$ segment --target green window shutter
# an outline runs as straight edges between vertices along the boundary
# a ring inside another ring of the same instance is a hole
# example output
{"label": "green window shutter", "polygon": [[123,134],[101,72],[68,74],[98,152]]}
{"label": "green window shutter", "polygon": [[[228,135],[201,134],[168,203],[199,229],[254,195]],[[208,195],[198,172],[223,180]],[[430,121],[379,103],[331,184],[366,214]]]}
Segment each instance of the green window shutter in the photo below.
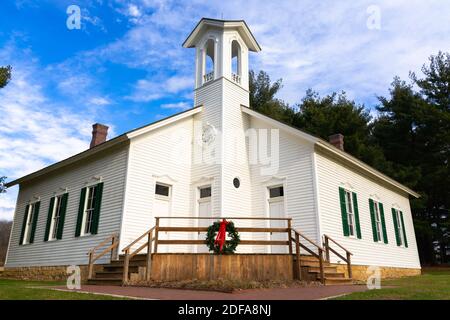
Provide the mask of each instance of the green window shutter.
{"label": "green window shutter", "polygon": [[405,230],[405,226],[403,216],[403,214],[400,210],[400,216],[402,227],[402,229],[404,237],[403,236],[404,240],[404,243],[405,247],[408,247],[408,244]]}
{"label": "green window shutter", "polygon": [[360,239],[362,238],[361,233],[359,215],[357,198],[357,194],[353,192],[352,194],[353,198],[353,202],[355,219],[356,230],[357,238]]}
{"label": "green window shutter", "polygon": [[36,202],[35,205],[35,211],[33,217],[32,227],[30,237],[30,243],[33,243],[34,241],[34,239],[36,228],[39,212],[40,206],[40,202]]}
{"label": "green window shutter", "polygon": [[100,216],[101,203],[102,199],[103,187],[103,183],[99,183],[97,186],[97,190],[96,191],[97,193],[95,197],[94,210],[91,233],[93,234],[97,234]]}
{"label": "green window shutter", "polygon": [[341,208],[341,214],[342,220],[343,232],[344,236],[349,236],[349,229],[347,216],[345,198],[345,190],[341,187],[339,187],[340,204]]}
{"label": "green window shutter", "polygon": [[384,208],[382,203],[379,203],[379,207],[381,220],[383,233],[383,240],[385,244],[388,244],[388,239],[387,235],[385,219],[384,212]]}
{"label": "green window shutter", "polygon": [[49,237],[50,230],[52,217],[53,215],[53,211],[55,199],[55,197],[52,197],[50,200],[49,208],[48,213],[46,227],[45,232],[44,241],[48,241]]}
{"label": "green window shutter", "polygon": [[26,223],[28,218],[28,212],[30,205],[26,205],[23,221],[21,233],[19,244],[20,245],[24,244],[23,243],[24,238],[25,234]]}
{"label": "green window shutter", "polygon": [[81,230],[84,212],[84,208],[86,195],[87,188],[86,187],[81,189],[80,199],[77,220],[76,228],[75,237],[79,237],[81,234]]}
{"label": "green window shutter", "polygon": [[64,224],[66,211],[68,199],[68,193],[65,193],[62,197],[62,199],[60,215],[56,237],[58,239],[62,239]]}
{"label": "green window shutter", "polygon": [[378,236],[376,229],[376,221],[374,205],[375,205],[373,200],[371,199],[369,199],[369,205],[371,220],[372,226],[373,238],[374,242],[378,242],[379,241]]}
{"label": "green window shutter", "polygon": [[396,213],[394,208],[392,208],[392,215],[394,226],[395,231],[396,239],[397,246],[400,246],[400,236],[398,232],[398,226],[396,217]]}

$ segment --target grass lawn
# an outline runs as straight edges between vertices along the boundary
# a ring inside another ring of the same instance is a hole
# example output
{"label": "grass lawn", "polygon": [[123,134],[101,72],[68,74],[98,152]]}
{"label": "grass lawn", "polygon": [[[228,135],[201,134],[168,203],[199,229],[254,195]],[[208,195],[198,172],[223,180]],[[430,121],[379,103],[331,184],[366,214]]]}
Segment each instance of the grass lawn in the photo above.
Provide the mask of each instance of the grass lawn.
{"label": "grass lawn", "polygon": [[[421,276],[409,277],[392,280],[382,280],[381,285],[382,289],[376,290],[371,290],[364,292],[359,292],[336,298],[340,300],[450,300],[450,269],[446,269],[428,270],[426,268]],[[391,288],[382,288],[386,286],[394,286]]]}
{"label": "grass lawn", "polygon": [[44,288],[48,286],[65,285],[60,282],[38,281],[30,281],[6,279],[0,279],[0,300],[112,300],[121,299],[121,298],[109,296],[83,293],[58,291]]}

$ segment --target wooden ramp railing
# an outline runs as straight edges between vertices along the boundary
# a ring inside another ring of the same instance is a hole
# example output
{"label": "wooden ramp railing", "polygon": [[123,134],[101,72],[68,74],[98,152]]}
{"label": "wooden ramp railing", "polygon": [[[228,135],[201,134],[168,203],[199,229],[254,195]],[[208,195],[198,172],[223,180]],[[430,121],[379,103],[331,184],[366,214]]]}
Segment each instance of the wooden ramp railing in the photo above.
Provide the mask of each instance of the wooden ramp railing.
{"label": "wooden ramp railing", "polygon": [[[203,220],[205,219],[214,221],[223,219],[232,220],[259,220],[269,222],[273,220],[285,221],[285,227],[236,227],[238,232],[259,233],[286,233],[286,240],[241,240],[239,245],[253,245],[288,246],[288,253],[294,257],[294,276],[298,279],[302,279],[302,268],[301,249],[318,259],[319,266],[320,278],[323,283],[325,282],[324,271],[324,261],[330,262],[329,256],[331,251],[342,259],[348,264],[349,276],[351,279],[351,262],[350,257],[352,254],[341,245],[325,234],[324,239],[323,246],[321,246],[300,232],[299,230],[292,228],[291,222],[291,218],[239,217],[156,217],[155,226],[149,229],[123,249],[124,256],[123,279],[125,285],[128,281],[130,260],[139,253],[146,251],[146,279],[151,280],[151,272],[152,254],[158,254],[158,245],[199,245],[206,244],[206,240],[198,239],[160,239],[159,232],[170,233],[168,232],[195,233],[206,232],[209,227],[181,226],[161,226],[161,220],[169,219],[172,220]],[[334,243],[347,253],[345,258],[334,249],[330,247],[330,243]],[[133,246],[139,247],[133,250]],[[325,252],[326,258],[323,257]]]}
{"label": "wooden ramp railing", "polygon": [[[330,251],[347,263],[348,275],[349,278],[352,278],[351,257],[352,253],[336,241],[329,236],[325,234],[323,236],[323,245],[325,249],[325,253],[327,262],[330,262]],[[336,245],[340,248],[345,251],[345,257],[343,256],[329,245],[332,243]]]}
{"label": "wooden ramp railing", "polygon": [[[293,247],[295,244],[295,257],[296,255],[295,273],[298,279],[301,279],[301,267],[300,248],[317,258],[319,262],[321,278],[323,282],[323,248],[297,230],[292,229],[291,223],[292,219],[288,218],[242,217],[156,217],[155,226],[148,230],[122,250],[124,254],[123,283],[128,282],[130,260],[136,255],[144,250],[147,250],[146,269],[146,279],[150,281],[151,275],[151,270],[152,254],[158,253],[158,245],[197,245],[206,244],[206,240],[196,239],[180,239],[164,240],[159,238],[159,233],[163,232],[167,233],[172,232],[191,232],[198,233],[207,231],[208,227],[192,227],[194,226],[183,227],[161,226],[161,220],[167,219],[176,220],[219,220],[223,219],[232,220],[259,220],[268,222],[274,220],[285,221],[286,226],[274,228],[270,227],[236,227],[238,232],[261,233],[286,233],[286,240],[241,240],[239,245],[269,245],[288,246],[288,251],[291,256],[293,253]],[[132,247],[139,243],[143,239],[147,240],[136,249],[132,251]],[[302,243],[304,239],[309,245]],[[318,250],[311,249],[310,247],[317,249]]]}
{"label": "wooden ramp railing", "polygon": [[[95,247],[92,249],[88,251],[89,260],[88,273],[88,279],[92,279],[93,275],[93,269],[95,261],[102,257],[103,256],[107,253],[110,252],[111,255],[110,258],[112,261],[115,257],[116,253],[115,251],[119,244],[118,238],[117,234],[114,233],[109,236],[103,241]],[[107,245],[110,241],[112,243],[111,244],[101,252],[97,255],[95,255],[96,250],[97,250]]]}

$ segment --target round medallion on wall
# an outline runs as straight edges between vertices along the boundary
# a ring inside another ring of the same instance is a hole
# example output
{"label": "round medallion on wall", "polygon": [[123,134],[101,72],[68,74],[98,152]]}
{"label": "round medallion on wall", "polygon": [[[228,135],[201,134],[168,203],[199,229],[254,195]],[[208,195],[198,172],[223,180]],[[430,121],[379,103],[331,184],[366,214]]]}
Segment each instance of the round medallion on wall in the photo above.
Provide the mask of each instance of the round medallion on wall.
{"label": "round medallion on wall", "polygon": [[238,179],[237,177],[233,179],[233,184],[236,189],[240,187],[240,182],[239,177]]}
{"label": "round medallion on wall", "polygon": [[215,139],[216,135],[216,130],[210,123],[207,124],[203,126],[202,139],[203,143],[207,144],[211,144]]}

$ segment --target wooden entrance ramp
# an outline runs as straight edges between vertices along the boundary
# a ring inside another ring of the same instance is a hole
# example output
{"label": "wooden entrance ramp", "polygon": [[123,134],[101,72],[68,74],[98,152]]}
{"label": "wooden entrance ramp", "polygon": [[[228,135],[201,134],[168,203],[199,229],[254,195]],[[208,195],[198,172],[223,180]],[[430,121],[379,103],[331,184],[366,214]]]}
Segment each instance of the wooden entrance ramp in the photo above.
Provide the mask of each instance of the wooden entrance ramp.
{"label": "wooden entrance ramp", "polygon": [[[128,284],[137,281],[153,280],[158,281],[207,280],[223,279],[249,281],[281,280],[286,281],[297,279],[307,281],[317,281],[327,285],[352,284],[350,257],[351,253],[331,238],[325,235],[322,246],[318,245],[300,232],[291,227],[291,218],[256,218],[226,217],[227,220],[286,220],[286,228],[263,228],[235,227],[241,233],[286,233],[286,240],[241,240],[239,245],[276,246],[288,246],[287,253],[276,253],[272,254],[260,253],[239,253],[224,255],[205,253],[158,252],[158,245],[201,245],[207,243],[203,240],[184,239],[168,240],[160,240],[160,232],[167,233],[171,232],[184,233],[193,232],[198,233],[207,231],[207,227],[161,227],[160,223],[162,219],[203,219],[199,217],[158,217],[154,226],[122,250],[123,254],[117,254],[118,242],[118,235],[112,235],[96,247],[89,251],[89,284],[116,285]],[[335,254],[347,263],[348,270],[347,274],[337,271],[337,267],[330,264],[330,253]],[[109,252],[111,253],[110,263],[102,265],[94,272],[94,262]],[[206,218],[214,221],[224,219],[222,217]],[[103,248],[99,254],[95,253]],[[345,251],[343,255],[338,251]],[[110,242],[110,246],[104,246]]]}

